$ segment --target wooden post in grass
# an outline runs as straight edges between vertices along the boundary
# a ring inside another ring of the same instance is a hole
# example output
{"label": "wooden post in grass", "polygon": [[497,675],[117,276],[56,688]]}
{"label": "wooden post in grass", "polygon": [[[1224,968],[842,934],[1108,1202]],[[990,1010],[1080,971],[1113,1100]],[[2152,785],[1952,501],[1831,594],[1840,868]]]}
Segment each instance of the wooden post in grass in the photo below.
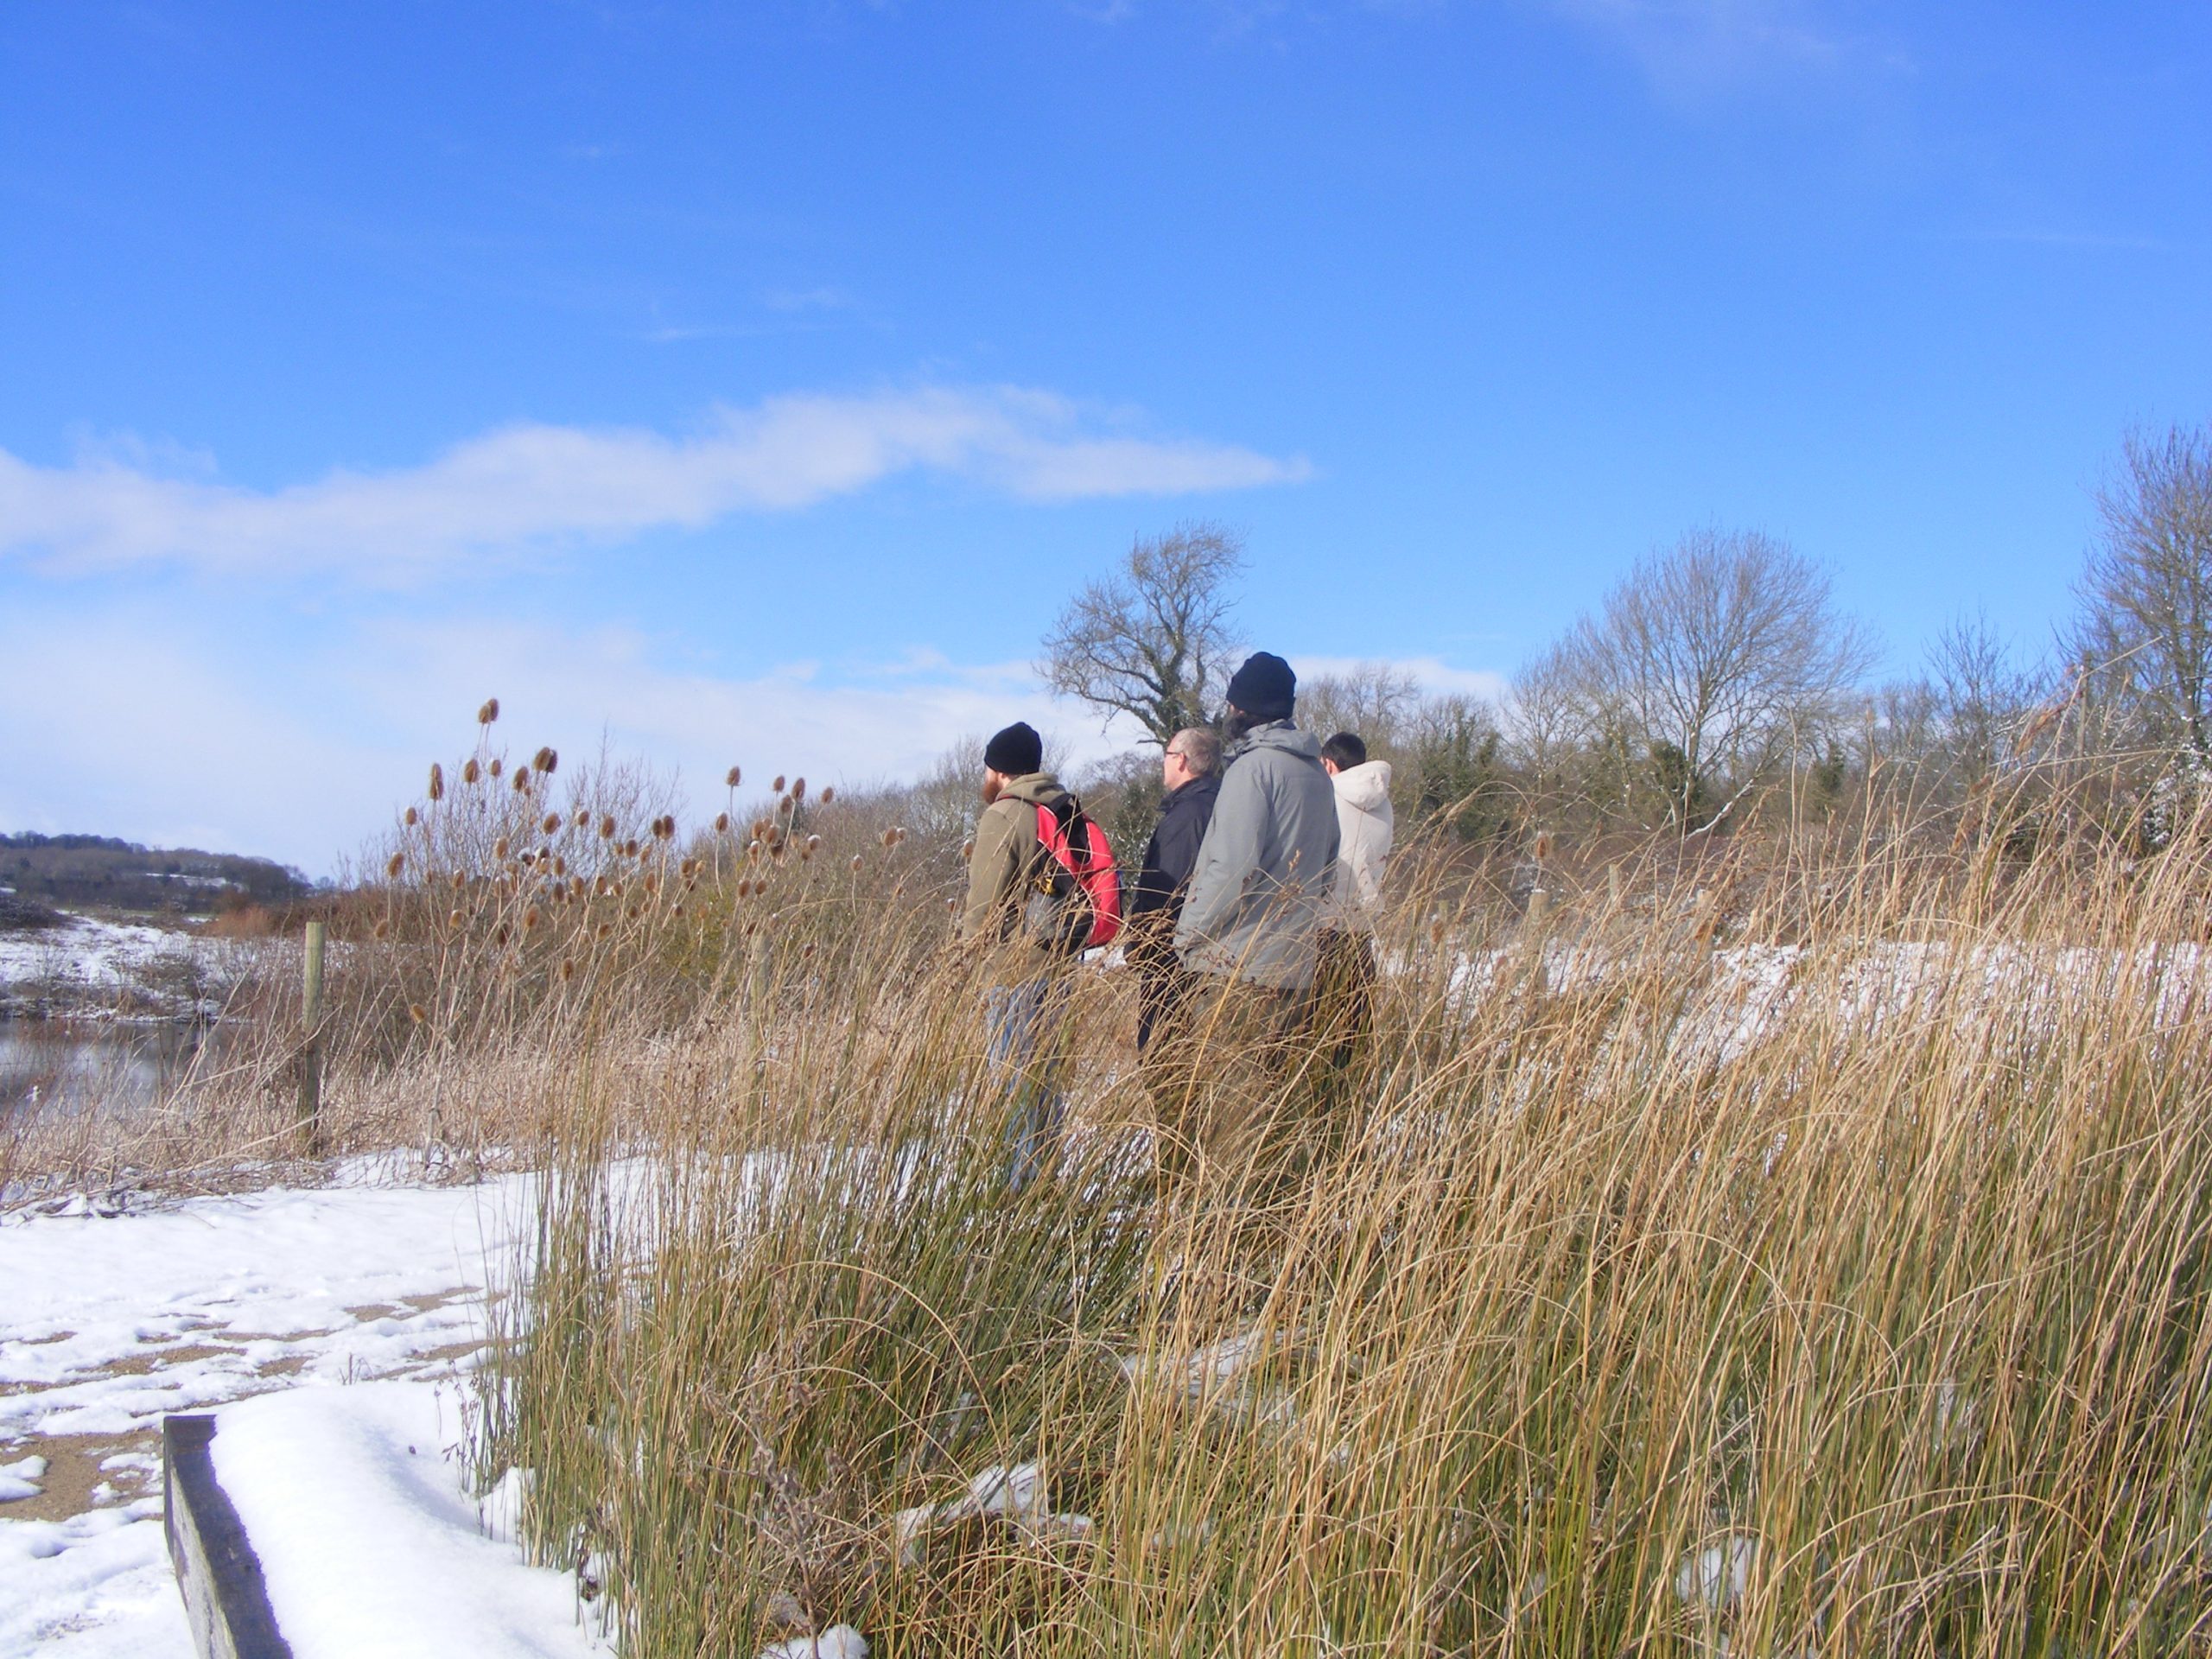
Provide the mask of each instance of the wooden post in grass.
{"label": "wooden post in grass", "polygon": [[306,923],[302,1003],[304,1040],[301,1058],[298,1118],[309,1154],[320,1151],[321,1031],[326,934],[326,924],[320,919]]}
{"label": "wooden post in grass", "polygon": [[1551,898],[1546,885],[1545,865],[1550,851],[1552,837],[1548,830],[1536,835],[1533,846],[1535,872],[1525,915],[1524,931],[1529,942],[1532,962],[1529,977],[1530,988],[1541,996],[1548,988],[1544,957],[1544,938]]}
{"label": "wooden post in grass", "polygon": [[1549,908],[1549,893],[1546,888],[1537,887],[1530,893],[1525,919],[1525,931],[1530,957],[1529,982],[1531,989],[1539,996],[1548,991],[1548,978],[1544,958],[1546,926]]}

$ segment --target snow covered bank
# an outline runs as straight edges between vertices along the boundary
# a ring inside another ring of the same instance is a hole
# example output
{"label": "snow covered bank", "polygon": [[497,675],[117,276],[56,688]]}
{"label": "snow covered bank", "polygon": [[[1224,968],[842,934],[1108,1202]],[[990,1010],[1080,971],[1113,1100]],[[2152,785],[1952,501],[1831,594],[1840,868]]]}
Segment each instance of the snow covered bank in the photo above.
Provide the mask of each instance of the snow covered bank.
{"label": "snow covered bank", "polygon": [[448,1414],[484,1333],[484,1295],[535,1199],[530,1182],[516,1177],[478,1187],[283,1189],[196,1199],[154,1213],[15,1214],[0,1219],[0,1454],[18,1497],[0,1501],[0,1659],[19,1656],[189,1655],[191,1644],[162,1541],[156,1438],[160,1416],[277,1390],[396,1376],[444,1386]]}
{"label": "snow covered bank", "polygon": [[0,933],[0,1013],[34,1016],[109,1017],[123,1014],[147,1020],[211,1018],[219,1014],[228,991],[245,974],[251,944],[234,940],[205,938],[145,924],[113,922],[71,914],[60,927]]}
{"label": "snow covered bank", "polygon": [[213,1452],[217,1477],[255,1544],[277,1622],[296,1659],[558,1659],[607,1651],[578,1619],[575,1581],[568,1574],[524,1565],[512,1540],[485,1535],[477,1500],[467,1492],[461,1453],[463,1389],[452,1384],[383,1381],[346,1388],[303,1388],[239,1402],[219,1412]]}

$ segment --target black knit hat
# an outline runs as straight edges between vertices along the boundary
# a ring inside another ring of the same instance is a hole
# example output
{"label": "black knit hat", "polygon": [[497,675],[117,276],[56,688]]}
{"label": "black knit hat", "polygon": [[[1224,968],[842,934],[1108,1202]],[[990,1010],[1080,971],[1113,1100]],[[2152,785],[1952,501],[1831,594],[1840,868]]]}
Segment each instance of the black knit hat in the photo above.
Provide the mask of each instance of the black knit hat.
{"label": "black knit hat", "polygon": [[993,735],[984,751],[984,762],[988,768],[1013,778],[1036,772],[1042,769],[1043,745],[1039,733],[1026,722],[1017,721]]}
{"label": "black knit hat", "polygon": [[1264,721],[1287,720],[1293,715],[1297,677],[1287,661],[1271,653],[1262,652],[1251,654],[1234,674],[1226,690],[1227,703],[1250,716]]}

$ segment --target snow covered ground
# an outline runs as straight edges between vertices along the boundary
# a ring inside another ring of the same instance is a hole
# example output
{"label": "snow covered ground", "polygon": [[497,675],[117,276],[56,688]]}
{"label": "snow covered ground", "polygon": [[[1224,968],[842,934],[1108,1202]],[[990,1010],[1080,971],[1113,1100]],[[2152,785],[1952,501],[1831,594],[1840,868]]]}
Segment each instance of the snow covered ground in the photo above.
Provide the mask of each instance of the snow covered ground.
{"label": "snow covered ground", "polygon": [[248,943],[204,938],[143,924],[120,923],[72,914],[60,926],[35,931],[0,932],[0,1011],[100,1015],[121,1009],[141,1017],[176,1018],[220,1014],[224,992],[243,975]]}
{"label": "snow covered ground", "polygon": [[[502,1275],[532,1191],[523,1177],[474,1187],[377,1187],[355,1184],[194,1199],[151,1212],[103,1216],[90,1206],[0,1218],[0,1656],[188,1656],[192,1649],[161,1534],[158,1430],[163,1413],[223,1406],[217,1463],[259,1546],[267,1535],[271,1588],[299,1658],[361,1653],[574,1654],[587,1651],[567,1577],[524,1567],[512,1545],[480,1537],[457,1454],[466,1378],[484,1335],[486,1287]],[[375,1576],[334,1587],[298,1554],[319,1537],[385,1552],[359,1558]],[[369,1642],[371,1633],[426,1630],[434,1617],[474,1632],[460,1647]],[[445,1564],[413,1602],[392,1591],[433,1560]]]}

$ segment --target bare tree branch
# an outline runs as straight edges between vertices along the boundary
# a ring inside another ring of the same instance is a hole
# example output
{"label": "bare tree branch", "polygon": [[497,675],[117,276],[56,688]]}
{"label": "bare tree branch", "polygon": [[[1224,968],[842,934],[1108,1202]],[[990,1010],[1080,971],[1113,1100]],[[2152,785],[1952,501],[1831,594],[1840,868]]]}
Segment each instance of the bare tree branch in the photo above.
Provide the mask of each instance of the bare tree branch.
{"label": "bare tree branch", "polygon": [[1164,747],[1178,730],[1209,721],[1236,647],[1227,620],[1234,602],[1230,587],[1244,569],[1243,537],[1224,525],[1200,522],[1179,525],[1164,536],[1135,540],[1122,570],[1108,580],[1088,584],[1063,611],[1042,645],[1038,671],[1052,690],[1078,698],[1109,714],[1127,714],[1142,727],[1148,741]]}

